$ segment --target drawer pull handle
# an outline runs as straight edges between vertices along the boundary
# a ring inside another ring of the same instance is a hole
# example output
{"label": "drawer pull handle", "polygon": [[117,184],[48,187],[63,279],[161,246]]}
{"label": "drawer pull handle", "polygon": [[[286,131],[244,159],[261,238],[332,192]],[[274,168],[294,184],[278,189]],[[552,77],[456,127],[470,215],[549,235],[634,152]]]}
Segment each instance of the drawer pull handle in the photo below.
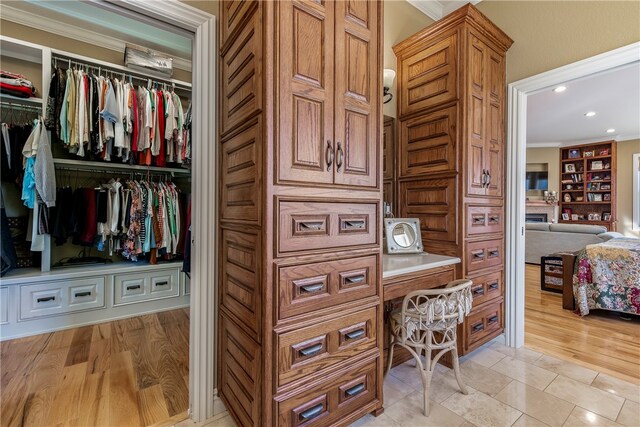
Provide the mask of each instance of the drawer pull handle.
{"label": "drawer pull handle", "polygon": [[472,255],[474,260],[483,259],[485,255],[485,254],[484,250],[476,250],[471,252]]}
{"label": "drawer pull handle", "polygon": [[324,410],[324,404],[320,403],[300,413],[299,417],[301,422],[306,421],[307,421],[316,417],[321,414]]}
{"label": "drawer pull handle", "polygon": [[359,338],[365,335],[365,331],[364,328],[362,328],[346,333],[345,336],[347,339],[351,340]]}
{"label": "drawer pull handle", "polygon": [[345,227],[343,228],[347,230],[352,230],[356,229],[360,230],[365,228],[365,221],[363,220],[345,220],[344,223]]}
{"label": "drawer pull handle", "polygon": [[472,290],[474,297],[475,295],[479,296],[484,295],[484,288],[481,286],[479,286],[473,289]]}
{"label": "drawer pull handle", "polygon": [[141,288],[141,285],[137,284],[138,285],[130,285],[125,288],[128,290],[136,290]]}
{"label": "drawer pull handle", "polygon": [[83,292],[78,292],[73,295],[77,298],[80,297],[84,297],[92,295],[90,291],[85,291]]}
{"label": "drawer pull handle", "polygon": [[363,282],[365,279],[365,275],[363,274],[362,274],[354,276],[346,277],[345,280],[348,284],[352,284],[359,283]]}
{"label": "drawer pull handle", "polygon": [[320,283],[321,284],[312,284],[301,286],[300,288],[303,292],[310,293],[314,293],[323,289],[324,288],[324,284]]}
{"label": "drawer pull handle", "polygon": [[37,302],[40,303],[44,302],[55,301],[55,296],[48,296],[50,297],[45,297],[37,298]]}
{"label": "drawer pull handle", "polygon": [[167,281],[163,281],[161,282],[157,282],[153,285],[156,287],[166,286],[170,283]]}
{"label": "drawer pull handle", "polygon": [[484,326],[483,323],[479,323],[472,326],[472,333],[475,333],[484,330]]}
{"label": "drawer pull handle", "polygon": [[495,290],[499,288],[499,284],[498,282],[494,282],[490,284],[489,287],[490,290]]}
{"label": "drawer pull handle", "polygon": [[314,355],[318,353],[322,350],[324,344],[320,343],[299,350],[299,353],[303,356],[307,357],[308,356]]}
{"label": "drawer pull handle", "polygon": [[301,229],[304,230],[310,230],[317,231],[322,230],[323,226],[323,222],[300,222]]}
{"label": "drawer pull handle", "polygon": [[497,250],[493,250],[489,251],[489,258],[494,258],[499,256],[499,250],[495,249]]}
{"label": "drawer pull handle", "polygon": [[489,219],[489,223],[492,224],[499,224],[500,222],[499,216],[497,215],[495,216],[490,216]]}
{"label": "drawer pull handle", "polygon": [[498,321],[498,315],[493,315],[487,319],[487,322],[490,324],[494,323]]}
{"label": "drawer pull handle", "polygon": [[472,220],[474,225],[483,225],[485,224],[485,220],[484,216],[474,216]]}
{"label": "drawer pull handle", "polygon": [[345,391],[345,395],[349,396],[350,397],[354,396],[360,393],[365,390],[365,385],[364,383],[360,383],[346,390]]}

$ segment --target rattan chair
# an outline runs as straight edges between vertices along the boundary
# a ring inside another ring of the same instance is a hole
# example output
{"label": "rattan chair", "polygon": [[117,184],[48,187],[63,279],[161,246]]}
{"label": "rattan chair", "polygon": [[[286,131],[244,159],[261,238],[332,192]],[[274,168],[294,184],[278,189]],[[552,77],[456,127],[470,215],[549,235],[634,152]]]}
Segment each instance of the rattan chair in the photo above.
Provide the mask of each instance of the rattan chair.
{"label": "rattan chair", "polygon": [[[469,313],[472,306],[472,294],[470,288],[473,283],[469,280],[459,280],[451,282],[444,288],[417,291],[409,293],[404,299],[401,311],[392,313],[390,318],[391,328],[391,341],[386,372],[390,370],[393,360],[393,348],[398,345],[408,350],[416,360],[416,367],[420,371],[424,390],[424,415],[429,416],[429,388],[433,372],[439,359],[448,351],[452,351],[452,363],[456,379],[463,394],[468,394],[460,373],[456,337],[457,325],[462,322]],[[432,357],[433,350],[438,352]],[[424,362],[420,357],[424,354]]]}

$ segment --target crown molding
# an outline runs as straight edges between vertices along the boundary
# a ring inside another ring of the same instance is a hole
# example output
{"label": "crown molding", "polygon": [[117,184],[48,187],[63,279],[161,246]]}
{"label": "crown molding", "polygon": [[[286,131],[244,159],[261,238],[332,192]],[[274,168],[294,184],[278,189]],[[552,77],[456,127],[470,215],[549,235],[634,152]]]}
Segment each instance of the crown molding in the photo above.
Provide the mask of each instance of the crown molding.
{"label": "crown molding", "polygon": [[470,3],[474,5],[478,4],[481,0],[472,0],[468,1],[460,0],[405,0],[426,15],[435,21],[439,20],[450,13],[467,3]]}
{"label": "crown molding", "polygon": [[529,148],[555,148],[594,143],[605,142],[614,140],[618,142],[640,139],[640,134],[622,134],[598,137],[594,138],[555,142],[551,141],[547,142],[527,142],[526,147]]}
{"label": "crown molding", "polygon": [[[9,5],[2,3],[2,19],[47,32],[118,52],[124,53],[126,43],[120,39],[70,25],[62,24],[58,21],[44,16],[40,16],[30,12],[24,11]],[[179,58],[172,55],[174,67],[187,71],[191,71],[191,61],[183,58]]]}

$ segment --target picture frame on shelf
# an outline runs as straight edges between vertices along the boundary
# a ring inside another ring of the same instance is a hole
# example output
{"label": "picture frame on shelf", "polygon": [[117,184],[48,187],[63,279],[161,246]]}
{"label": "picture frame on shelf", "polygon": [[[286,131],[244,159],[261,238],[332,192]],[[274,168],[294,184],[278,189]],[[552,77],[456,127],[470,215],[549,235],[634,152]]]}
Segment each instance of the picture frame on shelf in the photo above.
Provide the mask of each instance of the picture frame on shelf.
{"label": "picture frame on shelf", "polygon": [[589,221],[593,221],[594,220],[594,216],[595,214],[593,213],[589,213],[587,217],[587,218]]}
{"label": "picture frame on shelf", "polygon": [[568,158],[580,158],[580,150],[578,149],[571,149],[568,154]]}
{"label": "picture frame on shelf", "polygon": [[583,196],[576,196],[575,201],[578,202],[583,202],[584,200]]}
{"label": "picture frame on shelf", "polygon": [[602,194],[600,193],[594,193],[592,199],[593,202],[602,202],[603,200]]}
{"label": "picture frame on shelf", "polygon": [[572,201],[571,196],[569,193],[565,193],[563,197],[563,201],[566,203],[570,203]]}
{"label": "picture frame on shelf", "polygon": [[604,169],[602,161],[596,160],[598,161],[593,161],[591,164],[591,170],[600,170]]}
{"label": "picture frame on shelf", "polygon": [[590,151],[585,151],[584,153],[584,157],[593,157],[595,154],[596,153],[592,150],[588,150]]}
{"label": "picture frame on shelf", "polygon": [[601,219],[601,217],[599,213],[593,213],[593,221],[600,221]]}
{"label": "picture frame on shelf", "polygon": [[602,215],[602,220],[605,221],[611,221],[611,213],[607,212],[604,212]]}
{"label": "picture frame on shelf", "polygon": [[571,220],[574,221],[578,221],[578,214],[571,214]]}
{"label": "picture frame on shelf", "polygon": [[604,193],[603,196],[603,201],[611,201],[611,194],[609,193]]}
{"label": "picture frame on shelf", "polygon": [[562,213],[562,220],[567,221],[570,219],[570,214],[566,213]]}
{"label": "picture frame on shelf", "polygon": [[610,169],[611,167],[609,162],[604,162],[604,164],[603,168],[606,170]]}
{"label": "picture frame on shelf", "polygon": [[602,148],[598,150],[598,156],[608,156],[609,154],[609,149],[607,148]]}
{"label": "picture frame on shelf", "polygon": [[567,163],[569,164],[565,164],[565,172],[568,173],[572,173],[576,172],[576,169],[575,164],[571,163]]}
{"label": "picture frame on shelf", "polygon": [[572,214],[572,209],[570,208],[563,208],[563,213],[565,213],[569,215],[570,217]]}

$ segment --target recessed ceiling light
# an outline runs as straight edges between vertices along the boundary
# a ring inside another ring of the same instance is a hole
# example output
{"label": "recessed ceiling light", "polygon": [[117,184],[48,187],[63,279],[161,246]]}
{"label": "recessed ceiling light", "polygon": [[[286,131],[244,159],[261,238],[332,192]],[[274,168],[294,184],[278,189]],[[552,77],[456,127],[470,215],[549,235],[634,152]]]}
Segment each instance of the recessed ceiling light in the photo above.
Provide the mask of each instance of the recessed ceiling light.
{"label": "recessed ceiling light", "polygon": [[614,133],[615,131],[615,129],[613,128],[609,128],[611,129],[607,129],[606,132],[609,133]]}
{"label": "recessed ceiling light", "polygon": [[559,86],[553,89],[553,91],[557,93],[563,92],[567,89],[566,86]]}
{"label": "recessed ceiling light", "polygon": [[590,111],[584,114],[587,117],[592,117],[596,115],[596,112]]}

